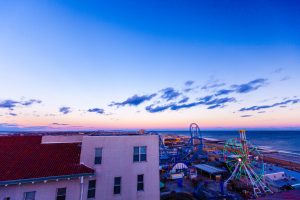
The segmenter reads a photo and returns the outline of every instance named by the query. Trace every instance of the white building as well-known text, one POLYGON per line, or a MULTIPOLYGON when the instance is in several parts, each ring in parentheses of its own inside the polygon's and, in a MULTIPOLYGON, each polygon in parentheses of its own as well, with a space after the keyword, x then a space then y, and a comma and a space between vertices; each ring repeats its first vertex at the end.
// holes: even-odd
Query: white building
POLYGON ((92 135, 54 136, 0 136, 0 200, 90 200, 103 200, 118 199, 127 200, 144 199, 155 200, 160 198, 159 183, 159 140, 157 135, 139 134, 110 134, 92 135))

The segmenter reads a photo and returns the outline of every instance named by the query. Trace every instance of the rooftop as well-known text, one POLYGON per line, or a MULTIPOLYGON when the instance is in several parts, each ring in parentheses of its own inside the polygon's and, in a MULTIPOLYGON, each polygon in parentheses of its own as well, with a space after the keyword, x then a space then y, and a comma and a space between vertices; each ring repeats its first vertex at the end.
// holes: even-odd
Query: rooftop
POLYGON ((209 165, 205 164, 199 164, 195 165, 192 165, 196 168, 206 172, 210 174, 220 174, 226 172, 225 170, 209 165))
POLYGON ((0 136, 0 185, 15 184, 22 182, 31 182, 37 180, 43 180, 65 178, 70 178, 94 174, 94 170, 80 163, 81 143, 67 143, 41 144, 42 136, 0 136))

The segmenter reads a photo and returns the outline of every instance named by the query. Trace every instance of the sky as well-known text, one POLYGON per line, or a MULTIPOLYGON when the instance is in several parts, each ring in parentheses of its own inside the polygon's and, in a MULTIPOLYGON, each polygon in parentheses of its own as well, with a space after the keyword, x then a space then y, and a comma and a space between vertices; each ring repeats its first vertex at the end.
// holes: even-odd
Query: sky
POLYGON ((229 130, 242 128, 253 129, 280 129, 295 130, 300 128, 300 1, 256 0, 221 0, 202 1, 196 0, 132 1, 59 1, 51 0, 8 1, 0 0, 0 131, 33 130, 118 130, 144 129, 151 130, 177 129, 186 130, 191 122, 195 122, 204 130, 229 130))

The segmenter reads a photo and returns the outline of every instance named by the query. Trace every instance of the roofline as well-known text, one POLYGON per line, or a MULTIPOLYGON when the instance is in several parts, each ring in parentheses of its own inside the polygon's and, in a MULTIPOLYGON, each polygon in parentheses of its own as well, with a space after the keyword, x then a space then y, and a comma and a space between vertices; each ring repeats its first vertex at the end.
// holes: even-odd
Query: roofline
POLYGON ((24 179, 11 180, 5 181, 0 181, 0 186, 13 185, 19 184, 22 183, 40 182, 51 180, 59 180, 71 178, 77 178, 83 176, 93 176, 96 174, 94 173, 82 173, 78 174, 63 175, 59 176, 52 176, 36 178, 24 179))

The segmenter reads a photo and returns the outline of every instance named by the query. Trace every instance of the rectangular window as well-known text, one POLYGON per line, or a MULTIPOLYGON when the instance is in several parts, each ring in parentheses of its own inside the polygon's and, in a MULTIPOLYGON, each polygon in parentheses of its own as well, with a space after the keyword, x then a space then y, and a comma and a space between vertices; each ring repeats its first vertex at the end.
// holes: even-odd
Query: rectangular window
POLYGON ((133 160, 135 162, 139 162, 139 147, 134 147, 134 151, 133 160))
POLYGON ((56 200, 65 200, 66 198, 66 188, 59 188, 57 189, 56 200))
POLYGON ((102 162, 102 148, 96 148, 95 151, 95 155, 94 164, 101 164, 102 162))
POLYGON ((120 194, 121 192, 121 177, 115 177, 114 180, 114 194, 120 194))
POLYGON ((144 189, 144 175, 142 174, 140 175, 138 175, 137 178, 137 191, 143 191, 144 189))
POLYGON ((147 157, 146 150, 147 150, 146 146, 142 146, 141 148, 140 146, 140 161, 146 161, 147 157))
POLYGON ((90 180, 88 184, 88 198, 95 198, 96 186, 96 180, 90 180))
POLYGON ((138 147, 134 147, 133 157, 133 161, 135 162, 146 161, 147 159, 147 147, 145 146, 136 146, 138 147))
POLYGON ((29 192, 25 192, 24 195, 24 200, 35 200, 35 196, 36 192, 35 191, 31 191, 29 192))

